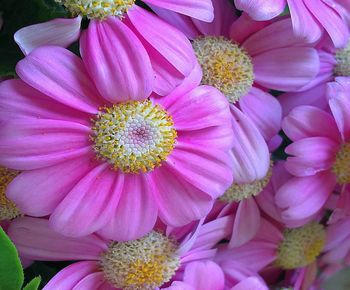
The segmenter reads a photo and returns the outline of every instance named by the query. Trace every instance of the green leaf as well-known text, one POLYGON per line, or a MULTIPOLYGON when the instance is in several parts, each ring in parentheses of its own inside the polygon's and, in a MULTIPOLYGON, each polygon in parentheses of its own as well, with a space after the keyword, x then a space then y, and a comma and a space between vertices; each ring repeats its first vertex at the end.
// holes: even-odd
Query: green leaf
POLYGON ((41 278, 40 277, 36 277, 30 281, 23 289, 24 290, 36 290, 38 289, 41 282, 41 278))
POLYGON ((23 269, 18 256, 18 253, 14 245, 0 226, 0 290, 17 290, 21 289, 24 279, 23 269))

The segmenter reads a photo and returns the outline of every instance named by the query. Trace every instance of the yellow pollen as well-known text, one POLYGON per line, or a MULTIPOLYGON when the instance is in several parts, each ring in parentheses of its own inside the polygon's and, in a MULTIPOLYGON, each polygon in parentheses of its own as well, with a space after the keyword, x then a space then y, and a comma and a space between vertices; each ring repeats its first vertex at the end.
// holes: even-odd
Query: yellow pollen
POLYGON ((325 243, 326 235, 323 225, 313 222, 301 227, 293 229, 288 229, 283 232, 284 237, 283 241, 279 244, 278 253, 278 257, 276 261, 276 265, 285 269, 294 269, 306 266, 314 262, 321 252, 325 243))
POLYGON ((341 149, 339 151, 336 156, 336 159, 333 165, 332 170, 334 174, 335 174, 337 178, 337 182, 340 184, 345 184, 350 183, 350 142, 342 145, 341 149))
POLYGON ((109 16, 116 16, 122 18, 127 11, 135 4, 135 0, 56 0, 54 1, 62 5, 74 16, 80 15, 85 16, 89 19, 100 19, 102 20, 109 16))
POLYGON ((251 183, 242 184, 234 183, 227 189, 223 196, 220 197, 219 200, 229 203, 230 202, 238 202, 249 198, 253 196, 256 196, 266 187, 269 182, 272 175, 272 171, 273 163, 271 160, 270 165, 270 167, 266 175, 263 179, 257 180, 251 183))
POLYGON ((202 84, 213 86, 225 94, 229 101, 233 103, 237 101, 249 91, 253 84, 254 77, 252 61, 250 57, 243 48, 241 48, 235 43, 223 37, 206 36, 195 39, 192 44, 198 60, 203 72, 202 84))
POLYGON ((147 100, 142 102, 134 101, 119 104, 103 108, 103 112, 100 111, 94 121, 93 134, 91 138, 94 143, 93 147, 98 157, 110 163, 115 170, 120 170, 126 173, 133 173, 148 172, 161 165, 167 158, 174 148, 177 135, 172 119, 162 107, 158 104, 154 105, 151 101, 147 100))
POLYGON ((334 69, 334 75, 337 76, 350 76, 350 42, 349 42, 346 48, 342 49, 337 51, 335 57, 336 57, 336 61, 337 63, 334 69))
POLYGON ((10 183, 19 173, 20 172, 12 170, 2 167, 0 167, 0 221, 3 220, 10 220, 15 218, 21 215, 21 213, 14 203, 7 198, 5 194, 6 192, 7 187, 10 183))
POLYGON ((125 290, 152 290, 163 285, 165 283, 170 281, 172 277, 180 266, 180 260, 176 253, 177 246, 175 242, 158 232, 153 231, 141 239, 125 242, 112 242, 109 246, 108 250, 103 254, 100 261, 100 265, 106 279, 115 287, 125 290))

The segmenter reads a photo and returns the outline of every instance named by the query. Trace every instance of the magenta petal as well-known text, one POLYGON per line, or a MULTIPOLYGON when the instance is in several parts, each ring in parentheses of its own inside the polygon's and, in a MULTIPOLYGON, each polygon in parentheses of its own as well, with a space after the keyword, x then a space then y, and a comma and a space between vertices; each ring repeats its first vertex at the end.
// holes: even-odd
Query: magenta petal
POLYGON ((108 163, 103 163, 93 169, 84 176, 71 190, 60 203, 50 217, 50 225, 57 231, 65 235, 72 237, 78 237, 90 234, 102 228, 112 217, 118 204, 120 193, 120 187, 123 182, 122 175, 117 176, 115 171, 110 170, 108 163))
POLYGON ((267 88, 283 91, 291 91, 296 90, 307 84, 309 82, 316 77, 320 67, 319 59, 316 49, 311 48, 296 47, 298 48, 282 48, 269 51, 258 55, 253 58, 254 71, 255 75, 255 81, 259 84, 267 88))
POLYGON ((25 55, 29 54, 32 50, 38 47, 48 45, 55 45, 63 47, 67 47, 74 42, 78 40, 80 34, 81 16, 78 16, 74 18, 59 18, 48 21, 43 23, 31 25, 20 29, 14 35, 14 39, 19 46, 22 51, 25 55))
POLYGON ((144 2, 163 8, 182 14, 207 22, 211 22, 214 18, 213 11, 212 1, 208 0, 200 0, 202 1, 194 0, 145 0, 144 2))
POLYGON ((257 233, 260 227, 260 212, 254 198, 247 198, 249 199, 242 200, 239 204, 237 212, 234 221, 232 235, 228 246, 232 248, 233 247, 237 247, 241 246, 251 240, 257 233))
POLYGON ((68 50, 58 47, 51 46, 45 47, 37 48, 17 64, 16 71, 20 78, 31 86, 55 100, 78 110, 96 115, 101 102, 97 99, 99 95, 91 81, 80 58, 68 50))
POLYGON ((140 238, 141 237, 151 231, 156 222, 157 216, 157 205, 151 189, 151 184, 150 177, 142 174, 138 175, 128 174, 124 174, 124 184, 117 187, 120 195, 120 199, 115 212, 111 220, 98 232, 106 238, 118 241, 126 241, 140 238))
POLYGON ((232 148, 233 164, 233 174, 234 182, 243 183, 248 183, 265 177, 269 168, 270 160, 270 154, 266 143, 259 131, 250 119, 234 106, 231 106, 232 122, 235 140, 234 147, 232 148))
POLYGON ((246 279, 245 279, 234 286, 231 290, 253 290, 251 289, 258 290, 268 290, 267 286, 266 285, 262 280, 255 277, 250 277, 246 279))
POLYGON ((96 262, 86 261, 84 262, 79 262, 68 266, 56 274, 45 286, 42 290, 72 290, 77 283, 86 277, 90 274, 98 271, 98 266, 96 262))
POLYGON ((91 169, 92 165, 87 158, 78 158, 70 161, 62 162, 57 165, 40 169, 28 171, 25 171, 15 178, 7 188, 7 196, 16 203, 23 213, 33 216, 45 216, 51 214, 65 196, 82 177, 91 169), (36 187, 32 187, 34 183, 36 187))
POLYGON ((187 265, 184 274, 183 280, 187 283, 194 287, 194 289, 207 290, 223 290, 225 283, 224 274, 221 268, 215 263, 211 261, 204 261, 202 262, 193 262, 187 265))
POLYGON ((243 11, 249 14, 249 16, 255 20, 261 21, 264 20, 269 20, 277 16, 283 12, 286 5, 286 0, 235 0, 235 4, 238 9, 243 11))
POLYGON ((153 189, 155 197, 158 203, 159 215, 163 222, 169 225, 177 227, 178 226, 182 226, 192 221, 197 220, 205 216, 209 211, 212 208, 213 200, 209 195, 199 190, 177 173, 166 165, 152 171, 153 189))
MULTIPOLYGON (((82 279, 76 284, 72 290, 94 290, 99 289, 108 290, 103 287, 101 289, 100 287, 105 284, 106 281, 103 273, 101 272, 96 272, 88 275, 82 279)), ((115 289, 114 287, 110 287, 110 289, 115 289)))
POLYGON ((98 90, 105 99, 114 103, 131 100, 143 100, 149 96, 153 88, 154 76, 150 60, 145 49, 142 45, 140 41, 128 27, 115 17, 110 17, 103 21, 94 20, 90 22, 88 29, 82 35, 80 41, 80 47, 82 58, 89 73, 98 90))
POLYGON ((9 235, 22 256, 36 260, 52 261, 85 260, 98 260, 100 253, 106 249, 106 242, 99 238, 95 235, 91 235, 80 238, 73 238, 64 236, 56 232, 49 227, 48 220, 44 219, 24 217, 13 221, 9 230, 9 235))

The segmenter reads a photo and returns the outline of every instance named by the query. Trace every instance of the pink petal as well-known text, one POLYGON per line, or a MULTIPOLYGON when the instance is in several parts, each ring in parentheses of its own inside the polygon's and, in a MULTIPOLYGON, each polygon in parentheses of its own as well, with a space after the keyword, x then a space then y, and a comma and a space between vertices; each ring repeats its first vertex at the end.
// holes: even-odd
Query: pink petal
POLYGON ((158 204, 159 212, 159 216, 165 224, 177 227, 185 225, 192 221, 197 220, 205 216, 212 207, 213 200, 209 195, 198 189, 188 182, 181 176, 171 168, 164 164, 162 167, 156 169, 152 172, 153 188, 153 192, 158 204))
POLYGON ((126 241, 140 238, 152 230, 156 222, 158 212, 157 210, 157 206, 151 187, 150 177, 143 174, 138 175, 128 174, 124 176, 124 182, 123 189, 119 188, 120 192, 120 199, 116 210, 112 219, 98 232, 106 238, 118 241, 126 241))
POLYGON ((43 119, 25 118, 11 121, 4 123, 0 128, 0 162, 5 166, 22 170, 35 169, 56 164, 75 157, 84 155, 91 150, 89 138, 90 129, 82 124, 66 121, 43 119))
POLYGON ((145 0, 146 3, 170 10, 175 12, 189 16, 203 21, 210 22, 212 21, 214 17, 213 12, 213 8, 211 0, 203 0, 199 1, 195 0, 145 0))
POLYGON ((96 262, 85 261, 87 262, 79 262, 68 266, 59 272, 45 285, 44 290, 58 290, 56 289, 65 290, 72 290, 77 283, 86 277, 90 274, 98 271, 96 262))
POLYGON ((304 1, 296 0, 287 0, 288 5, 290 10, 293 26, 294 31, 297 37, 301 39, 305 39, 308 43, 313 43, 320 39, 322 35, 323 29, 319 23, 307 8, 304 1))
POLYGON ((117 175, 115 171, 111 170, 107 162, 97 166, 83 176, 83 177, 67 194, 57 207, 50 217, 50 225, 57 231, 65 235, 72 237, 78 237, 90 234, 102 228, 112 217, 118 204, 120 196, 120 191, 123 184, 123 175, 117 175))
POLYGON ((20 78, 28 84, 53 99, 68 106, 87 113, 96 114, 100 105, 100 100, 97 99, 99 95, 86 71, 81 59, 66 49, 52 46, 48 47, 37 48, 17 64, 16 71, 20 78))
POLYGON ((110 17, 103 21, 94 20, 90 22, 87 30, 82 35, 80 41, 80 48, 83 61, 90 75, 98 90, 105 99, 114 103, 131 100, 143 100, 149 96, 152 90, 154 78, 151 63, 146 51, 140 41, 128 27, 115 17, 110 17))
POLYGON ((25 171, 15 178, 7 188, 7 196, 16 203, 23 213, 33 216, 45 216, 51 214, 65 196, 82 177, 91 169, 93 165, 88 158, 80 158, 64 162, 62 162, 57 165, 40 169, 28 171, 25 171), (32 187, 34 183, 36 187, 32 187))
POLYGON ((251 120, 235 107, 231 105, 232 120, 235 142, 233 149, 232 147, 233 163, 233 167, 234 171, 233 175, 235 183, 248 183, 265 177, 269 168, 270 160, 270 156, 267 145, 260 133, 251 120))
POLYGON ((288 116, 284 118, 283 123, 283 129, 288 137, 294 141, 297 141, 305 138, 312 137, 325 137, 336 141, 340 139, 336 123, 330 114, 322 110, 315 107, 309 106, 299 106, 290 112, 288 116))
POLYGON ((253 62, 255 75, 255 81, 259 84, 267 88, 283 91, 291 91, 296 90, 310 82, 318 73, 320 65, 317 51, 311 48, 301 48, 282 48, 269 51, 258 55, 253 58, 253 62))
POLYGON ((224 284, 225 280, 224 278, 224 274, 220 267, 215 263, 211 261, 206 261, 202 262, 194 262, 187 265, 184 274, 184 281, 192 286, 196 289, 207 290, 224 290, 224 284))
POLYGON ((79 238, 73 238, 64 236, 52 230, 49 226, 48 220, 44 219, 24 217, 13 221, 8 231, 9 235, 19 251, 24 256, 36 260, 52 261, 87 260, 98 260, 100 253, 106 249, 106 242, 102 240, 95 235, 91 235, 79 238))
POLYGON ((306 1, 304 2, 306 6, 313 15, 319 22, 322 26, 328 33, 334 43, 335 47, 339 48, 344 47, 348 43, 349 37, 349 31, 346 23, 339 13, 334 9, 335 4, 332 2, 328 4, 327 2, 322 0, 316 1, 306 1))
POLYGON ((254 199, 255 198, 249 198, 240 202, 238 208, 235 218, 233 228, 232 234, 228 247, 232 248, 241 246, 251 240, 257 233, 260 227, 260 212, 254 199))
POLYGON ((286 5, 286 0, 235 0, 235 4, 238 9, 243 11, 249 14, 249 16, 255 20, 260 21, 265 20, 269 20, 277 16, 283 12, 286 5))
POLYGON ((241 98, 239 102, 239 105, 241 109, 254 123, 260 131, 266 141, 270 140, 276 135, 277 135, 281 128, 282 118, 282 110, 280 105, 277 99, 271 95, 262 91, 262 90, 253 87, 249 93, 241 98))
MULTIPOLYGON (((72 290, 93 290, 100 289, 102 288, 100 288, 106 281, 103 273, 101 272, 96 272, 88 275, 81 280, 76 284, 72 290)), ((110 287, 112 289, 116 289, 111 287, 110 287)), ((103 286, 102 290, 103 289, 105 290, 103 286)))
POLYGON ((286 169, 292 174, 298 176, 307 176, 316 174, 318 172, 330 169, 333 164, 335 160, 336 155, 339 148, 339 144, 328 138, 322 137, 309 137, 295 142, 288 146, 285 150, 286 153, 293 156, 287 158, 286 169))
POLYGON ((251 289, 258 290, 268 290, 267 286, 266 285, 262 280, 255 277, 250 277, 240 282, 230 290, 253 290, 251 289))
POLYGON ((29 54, 32 50, 38 47, 46 45, 55 45, 63 47, 67 47, 74 42, 78 40, 80 34, 81 16, 78 16, 74 18, 60 18, 54 19, 50 21, 38 24, 28 26, 20 29, 14 35, 14 39, 19 46, 22 51, 25 55, 29 54))

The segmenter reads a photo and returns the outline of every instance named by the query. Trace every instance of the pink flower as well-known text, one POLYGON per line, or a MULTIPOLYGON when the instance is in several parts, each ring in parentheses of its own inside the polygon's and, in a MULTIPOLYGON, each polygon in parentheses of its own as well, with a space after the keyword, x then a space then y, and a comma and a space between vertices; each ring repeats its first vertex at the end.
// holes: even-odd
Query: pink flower
MULTIPOLYGON (((94 234, 79 238, 72 238, 61 235, 50 228, 47 220, 26 217, 14 221, 9 230, 9 235, 22 255, 38 260, 57 261, 74 260, 78 261, 62 270, 46 285, 44 289, 58 289, 62 290, 69 289, 147 289, 185 289, 175 287, 184 283, 190 286, 203 285, 204 281, 209 281, 210 285, 218 287, 223 285, 221 270, 213 263, 208 261, 214 257, 216 251, 215 246, 222 239, 227 237, 230 229, 229 224, 233 221, 228 217, 219 218, 213 222, 201 223, 194 227, 156 229, 140 239, 126 242, 108 241, 94 234), (207 274, 207 270, 213 270, 211 279, 195 275, 198 273, 207 274)), ((213 290, 221 288, 194 288, 203 290, 207 289, 213 290)))
POLYGON ((329 103, 332 114, 312 106, 302 106, 294 108, 283 122, 283 128, 288 137, 294 142, 286 148, 286 153, 292 156, 287 158, 286 167, 289 172, 298 177, 284 185, 283 193, 280 192, 277 198, 279 206, 293 208, 290 214, 298 215, 300 218, 308 216, 323 207, 329 196, 335 187, 336 183, 344 186, 350 182, 349 170, 350 158, 349 150, 350 132, 350 122, 349 118, 350 114, 350 78, 336 78, 336 82, 329 83, 328 87, 329 103), (312 195, 306 195, 308 191, 312 195), (300 192, 296 196, 295 192, 300 192))
MULTIPOLYGON (((80 28, 82 17, 86 16, 90 21, 87 31, 87 44, 97 48, 102 43, 122 43, 128 42, 131 51, 121 56, 118 50, 108 52, 116 58, 121 57, 133 61, 142 45, 142 50, 146 49, 147 54, 141 52, 144 62, 151 62, 155 77, 154 91, 158 94, 165 95, 181 83, 183 79, 191 73, 196 63, 190 43, 181 32, 146 10, 135 4, 135 0, 112 1, 108 0, 100 1, 98 6, 94 5, 92 0, 86 1, 77 0, 73 1, 55 0, 66 8, 71 15, 75 15, 78 17, 67 19, 56 19, 43 23, 25 27, 16 32, 14 37, 24 54, 30 53, 33 49, 45 45, 56 45, 66 47, 77 40, 80 35, 80 28)), ((184 14, 205 21, 213 21, 213 8, 210 0, 197 1, 193 0, 180 1, 174 0, 146 0, 147 3, 184 14)), ((100 58, 94 61, 101 61, 100 58)), ((98 57, 95 55, 90 58, 98 57)))
POLYGON ((16 203, 23 213, 33 216, 50 216, 50 222, 54 229, 70 236, 83 236, 98 231, 106 237, 116 240, 128 240, 140 237, 152 229, 158 216, 168 225, 181 226, 206 215, 211 208, 214 199, 221 195, 232 182, 231 158, 229 154, 233 141, 230 112, 226 98, 211 86, 198 86, 200 75, 198 69, 180 86, 170 94, 163 98, 152 95, 153 74, 150 66, 143 62, 142 56, 145 52, 140 46, 132 62, 123 57, 116 58, 112 52, 117 51, 120 57, 131 53, 130 39, 124 39, 124 44, 118 42, 89 46, 89 39, 86 33, 81 40, 81 59, 64 48, 56 47, 43 47, 35 50, 17 64, 17 72, 22 80, 8 80, 0 84, 0 136, 0 163, 7 167, 23 171, 8 187, 7 196, 16 203))
POLYGON ((331 38, 336 47, 342 47, 347 43, 349 36, 349 31, 345 20, 350 14, 349 5, 344 3, 347 1, 327 0, 315 0, 313 1, 303 0, 235 0, 235 4, 237 8, 246 12, 254 19, 259 21, 272 19, 283 12, 287 4, 289 8, 293 22, 293 28, 296 35, 310 42, 314 42, 320 39, 325 30, 331 38))

